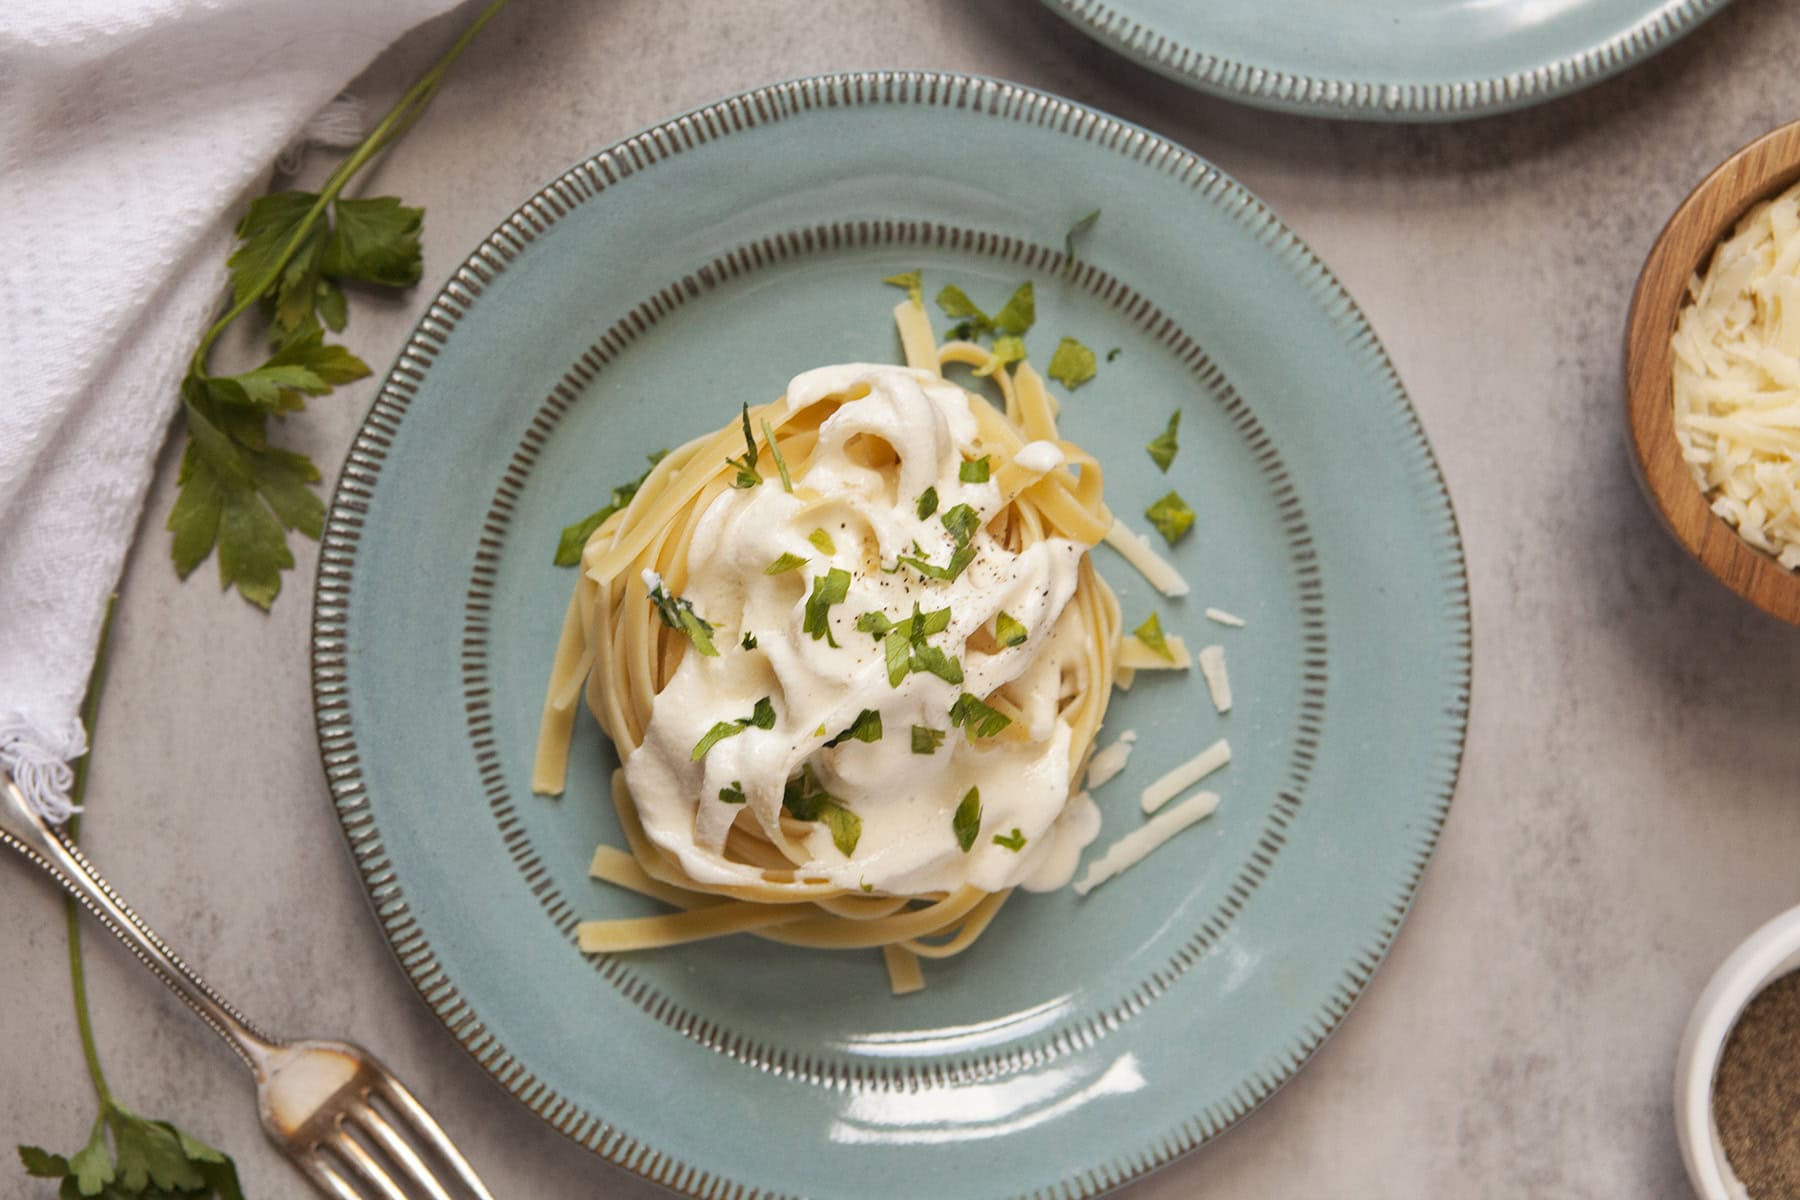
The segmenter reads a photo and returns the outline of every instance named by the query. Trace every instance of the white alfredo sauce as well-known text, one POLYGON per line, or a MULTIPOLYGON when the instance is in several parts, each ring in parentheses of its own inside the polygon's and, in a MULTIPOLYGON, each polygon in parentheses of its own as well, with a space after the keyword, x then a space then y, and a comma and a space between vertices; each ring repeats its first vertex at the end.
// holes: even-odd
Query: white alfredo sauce
MULTIPOLYGON (((902 554, 945 565, 956 547, 942 514, 966 502, 986 524, 1001 506, 996 484, 961 482, 960 464, 975 456, 976 423, 963 389, 925 372, 887 365, 851 364, 809 370, 790 382, 785 403, 796 412, 832 396, 868 392, 841 407, 820 426, 817 449, 790 495, 772 474, 760 486, 725 491, 708 507, 695 528, 684 595, 715 629, 716 658, 689 651, 655 702, 644 741, 625 761, 626 780, 647 834, 700 883, 759 883, 759 871, 723 857, 725 837, 745 806, 719 800, 721 790, 737 784, 765 826, 778 820, 785 783, 810 761, 822 786, 861 819, 861 836, 849 857, 838 851, 824 822, 813 823, 804 843, 811 858, 798 875, 879 894, 908 895, 950 891, 966 883, 993 892, 1017 885, 1044 891, 1065 885, 1098 824, 1091 800, 1071 798, 1070 727, 1057 713, 1063 665, 1082 653, 1083 629, 1070 603, 1085 545, 1051 538, 1012 554, 978 527, 971 564, 953 581, 932 580, 909 568, 885 574, 902 554), (924 612, 949 607, 950 626, 928 640, 962 663, 960 686, 918 670, 891 686, 881 641, 855 627, 860 615, 878 610, 895 623, 910 617, 915 601, 924 612), (982 697, 1015 680, 1030 740, 970 739, 950 724, 949 709, 963 692, 982 697), (803 630, 812 582, 835 567, 850 573, 847 599, 828 610, 833 646, 803 630), (746 728, 692 763, 692 749, 716 722, 748 718, 765 695, 777 714, 773 729, 746 728), (1003 611, 1027 627, 1025 642, 987 654, 965 648, 967 639, 1003 611), (966 854, 958 845, 952 817, 968 789, 979 786, 983 815, 978 836, 966 854), (867 709, 881 713, 883 737, 823 747, 867 709), (900 467, 874 470, 856 460, 862 437, 886 441, 900 467), (914 724, 946 732, 935 754, 912 752, 914 724), (805 557, 806 565, 772 577, 764 569, 785 553, 805 557), (1027 840, 1017 852, 993 841, 1016 829, 1027 840), (918 499, 935 487, 937 511, 921 519, 918 499), (808 538, 821 529, 834 547, 828 554, 808 538), (740 647, 745 632, 756 636, 755 650, 740 647)), ((1029 469, 1052 469, 1063 457, 1049 444, 1033 452, 1029 469)))

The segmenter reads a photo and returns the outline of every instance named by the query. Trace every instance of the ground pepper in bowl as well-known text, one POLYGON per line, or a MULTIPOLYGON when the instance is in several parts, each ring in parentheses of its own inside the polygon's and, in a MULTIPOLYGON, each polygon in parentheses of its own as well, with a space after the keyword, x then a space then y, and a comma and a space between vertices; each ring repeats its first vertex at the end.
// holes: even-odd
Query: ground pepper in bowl
POLYGON ((1792 971, 1770 983, 1751 1000, 1737 1020, 1726 1043, 1714 1084, 1713 1111, 1721 1142, 1733 1170, 1753 1200, 1789 1200, 1800 1195, 1800 971, 1792 971))

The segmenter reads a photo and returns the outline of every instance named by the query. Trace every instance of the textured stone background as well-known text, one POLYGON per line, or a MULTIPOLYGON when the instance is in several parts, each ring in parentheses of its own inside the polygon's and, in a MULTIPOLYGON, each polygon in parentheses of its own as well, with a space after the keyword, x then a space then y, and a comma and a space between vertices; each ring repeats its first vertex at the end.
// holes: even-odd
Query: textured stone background
MULTIPOLYGON (((529 191, 571 162, 666 115, 777 78, 839 68, 924 67, 986 72, 1046 88, 1140 122, 1212 158, 1271 203, 1330 263, 1364 307, 1404 376, 1442 459, 1467 539, 1475 612, 1477 689, 1461 789, 1410 923, 1353 1017, 1294 1083, 1222 1141, 1137 1186, 1134 1196, 1645 1197, 1685 1193, 1669 1110, 1673 1054, 1688 1008, 1707 975, 1744 934, 1800 896, 1800 633, 1759 616, 1703 576, 1658 528, 1629 475, 1620 425, 1621 333, 1634 276, 1661 224, 1693 183, 1735 147, 1800 112, 1800 3, 1744 0, 1641 69, 1571 98, 1519 114, 1438 128, 1347 125, 1275 116, 1194 95, 1114 57, 1029 0, 704 3, 519 1, 474 47, 424 123, 379 168, 374 184, 429 209, 426 278, 432 284, 529 191)), ((345 1036, 377 1048, 442 1116, 501 1197, 656 1196, 550 1131, 493 1085, 432 1019, 387 955, 331 816, 313 742, 306 667, 312 544, 271 619, 215 595, 206 571, 178 586, 160 526, 173 494, 175 455, 166 453, 125 579, 91 792, 90 851, 121 889, 243 1007, 275 1029, 345 1036)), ((115 1088, 146 1113, 169 1114, 236 1153, 255 1198, 310 1194, 259 1135, 249 1085, 227 1053, 116 946, 94 937, 88 956, 100 1038, 115 1088)), ((68 1001, 60 902, 32 872, 0 869, 0 1127, 6 1138, 69 1148, 84 1136, 91 1105, 68 1001)), ((368 380, 318 404, 295 429, 323 465, 338 461, 374 388, 368 380)), ((461 21, 419 30, 381 60, 356 89, 379 107, 436 56, 461 21)), ((351 341, 375 365, 389 363, 431 288, 357 310, 351 341)), ((48 1195, 1 1167, 0 1196, 48 1195)))

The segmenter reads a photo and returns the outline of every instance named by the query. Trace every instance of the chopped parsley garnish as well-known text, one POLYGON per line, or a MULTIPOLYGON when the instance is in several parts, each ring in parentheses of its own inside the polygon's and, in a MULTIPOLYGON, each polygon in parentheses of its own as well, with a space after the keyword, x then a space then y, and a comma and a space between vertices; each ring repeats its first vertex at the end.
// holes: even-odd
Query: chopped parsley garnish
POLYGON ((738 735, 750 727, 766 730, 773 728, 775 715, 770 697, 765 696, 757 701, 750 717, 715 723, 696 744, 691 754, 691 761, 699 761, 719 742, 738 735))
POLYGON ((1122 347, 1113 347, 1106 353, 1106 361, 1110 363, 1116 360, 1122 353, 1122 347))
POLYGON ((685 634, 698 652, 707 656, 718 656, 718 651, 710 640, 714 627, 696 613, 691 602, 680 596, 672 596, 667 593, 660 578, 656 578, 654 586, 649 587, 649 598, 665 625, 685 634))
POLYGON ((1147 508, 1145 515, 1169 545, 1173 545, 1189 532, 1195 520, 1196 514, 1174 490, 1147 508))
MULTIPOLYGON (((959 547, 966 546, 979 526, 979 514, 967 503, 957 505, 946 511, 940 519, 944 526, 959 547)), ((985 457, 981 462, 986 463, 985 457)))
POLYGON ((805 565, 809 560, 805 557, 791 553, 784 552, 764 569, 764 575, 769 576, 777 576, 805 565))
POLYGON ((966 854, 970 851, 979 833, 982 813, 978 787, 971 787, 959 804, 953 816, 953 830, 960 849, 966 854))
POLYGON ((920 496, 917 502, 917 515, 921 520, 929 518, 938 509, 939 499, 935 486, 929 486, 920 496))
POLYGON ((995 640, 1001 647, 1015 647, 1025 642, 1029 636, 1026 626, 1002 610, 995 619, 995 640))
POLYGON ((834 747, 852 739, 866 743, 870 743, 880 740, 883 735, 882 719, 878 710, 864 709, 859 713, 852 725, 824 743, 825 747, 834 747))
POLYGON ((806 764, 799 775, 789 779, 784 789, 783 807, 791 815, 801 821, 822 821, 828 828, 837 849, 847 857, 853 853, 860 838, 861 826, 860 818, 824 789, 810 764, 806 764))
POLYGON ((1171 414, 1166 430, 1146 445, 1147 452, 1162 472, 1167 472, 1178 451, 1177 433, 1182 411, 1178 409, 1171 414))
POLYGON ((937 566, 918 556, 898 556, 897 563, 910 567, 926 577, 944 581, 954 581, 973 560, 975 553, 973 546, 965 545, 955 551, 946 566, 937 566))
POLYGON ((763 481, 760 473, 756 470, 757 452, 748 416, 747 402, 741 408, 742 428, 746 445, 746 452, 742 459, 730 458, 726 460, 727 464, 736 468, 737 474, 733 484, 734 488, 747 488, 759 485, 763 481))
POLYGON ((1088 233, 1100 217, 1101 211, 1096 209, 1077 220, 1065 234, 1065 263, 1064 272, 1065 276, 1071 275, 1077 264, 1076 241, 1088 233))
POLYGON ((962 727, 970 741, 995 736, 1011 724, 1010 718, 986 704, 970 693, 965 692, 950 706, 949 715, 952 727, 962 727))
POLYGON ((1023 336, 1035 322, 1035 300, 1033 283, 1026 281, 1020 285, 993 319, 993 326, 1003 333, 1023 336))
POLYGON ((1134 630, 1134 636, 1145 646, 1160 657, 1172 663, 1177 660, 1168 645, 1157 613, 1152 612, 1144 622, 1134 630))
POLYGON ((718 796, 720 801, 730 804, 746 804, 747 798, 740 781, 733 780, 728 786, 720 789, 718 796))
POLYGON ((960 466, 958 474, 960 481, 967 483, 984 483, 990 480, 990 457, 985 455, 977 459, 963 462, 960 466))
POLYGON ((912 616, 894 624, 879 612, 865 613, 858 620, 857 629, 870 633, 882 641, 890 686, 897 687, 909 673, 917 671, 934 675, 952 684, 960 684, 962 680, 960 662, 937 647, 929 645, 926 639, 947 629, 951 615, 949 607, 922 613, 916 601, 912 616))
POLYGON ((741 645, 743 649, 747 651, 756 649, 758 645, 757 637, 751 632, 745 631, 742 638, 741 645))
POLYGON ((777 468, 784 490, 791 494, 793 490, 792 481, 783 455, 778 445, 768 420, 764 418, 760 423, 765 439, 777 468))
POLYGON ((992 839, 994 843, 1016 853, 1023 849, 1027 840, 1018 827, 1014 827, 1009 835, 996 834, 992 839))
POLYGON ((608 503, 582 520, 563 528, 554 560, 556 566, 571 566, 579 564, 584 546, 594 531, 617 511, 629 503, 654 467, 669 452, 662 450, 648 456, 650 465, 637 479, 612 489, 608 503))
POLYGON ((864 880, 859 882, 860 889, 865 893, 872 893, 874 889, 872 885, 864 880))
POLYGON ((995 339, 992 349, 992 357, 989 362, 972 372, 978 377, 988 377, 1005 367, 1024 359, 1026 355, 1026 347, 1022 338, 1012 335, 1003 335, 995 339))
POLYGON ((1076 339, 1064 337, 1059 343, 1051 359, 1047 372, 1049 376, 1072 390, 1093 378, 1097 372, 1097 361, 1094 352, 1076 339))
POLYGON ((911 751, 915 754, 931 755, 941 746, 946 735, 946 731, 934 729, 928 726, 913 724, 911 728, 911 751))
POLYGON ((822 528, 815 528, 808 536, 807 540, 822 552, 828 555, 835 553, 835 544, 827 532, 822 528))
POLYGON ((913 303, 923 306, 922 291, 922 272, 917 269, 911 271, 883 278, 883 283, 905 289, 913 303))
POLYGON ((985 334, 998 333, 1023 337, 1035 321, 1035 300, 1033 283, 1026 281, 1019 286, 998 313, 991 318, 958 287, 949 285, 942 289, 935 301, 947 317, 960 322, 947 333, 951 340, 969 340, 985 334))
POLYGON ((838 646, 831 632, 829 622, 829 608, 846 600, 851 577, 846 570, 831 568, 825 576, 814 576, 812 590, 804 609, 803 630, 817 640, 822 637, 834 648, 838 646))

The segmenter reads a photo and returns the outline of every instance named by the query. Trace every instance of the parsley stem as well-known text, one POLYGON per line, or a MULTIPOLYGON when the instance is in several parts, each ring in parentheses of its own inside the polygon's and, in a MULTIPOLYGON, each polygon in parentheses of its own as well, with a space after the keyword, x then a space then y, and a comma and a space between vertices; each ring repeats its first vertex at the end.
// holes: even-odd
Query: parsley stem
MULTIPOLYGON (((68 950, 74 1006, 83 1050, 90 1076, 104 1115, 114 1107, 115 1103, 100 1064, 89 1011, 81 946, 80 907, 70 895, 65 900, 68 950)), ((70 796, 72 804, 79 807, 83 801, 89 768, 93 755, 93 741, 116 602, 116 597, 109 600, 99 637, 94 664, 90 677, 81 715, 90 748, 74 765, 70 796)), ((64 826, 67 835, 72 841, 79 834, 80 818, 79 813, 71 816, 64 826)))
POLYGON ((327 179, 312 207, 295 228, 287 244, 257 286, 225 311, 202 338, 190 361, 190 376, 206 379, 206 359, 213 344, 228 326, 275 285, 301 246, 309 239, 326 210, 359 171, 418 118, 430 104, 449 69, 485 25, 505 7, 509 0, 492 0, 430 69, 411 86, 349 157, 339 164, 327 179))

